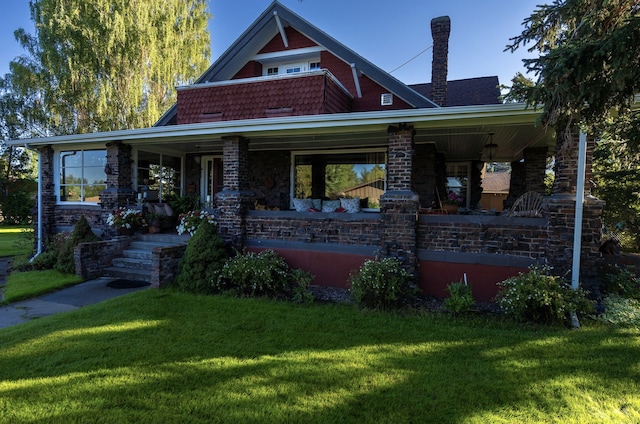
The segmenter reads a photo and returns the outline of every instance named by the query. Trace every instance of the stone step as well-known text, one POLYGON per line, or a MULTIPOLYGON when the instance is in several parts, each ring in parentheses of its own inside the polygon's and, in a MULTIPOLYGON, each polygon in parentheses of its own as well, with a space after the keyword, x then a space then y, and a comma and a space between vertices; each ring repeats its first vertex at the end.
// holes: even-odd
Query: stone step
POLYGON ((104 269, 103 275, 107 277, 119 278, 149 282, 151 281, 151 272, 148 270, 144 270, 129 268, 124 268, 113 266, 104 269))
POLYGON ((151 272, 152 262, 150 259, 133 258, 127 257, 122 258, 115 258, 112 262, 114 267, 133 269, 148 270, 146 271, 151 272))
POLYGON ((152 257, 152 251, 147 249, 127 249, 122 252, 124 257, 134 259, 147 260, 151 261, 152 257))
POLYGON ((190 237, 190 236, 186 234, 182 235, 172 234, 166 234, 163 233, 159 234, 145 234, 140 236, 138 240, 146 242, 160 243, 166 246, 178 245, 187 243, 190 237))
POLYGON ((135 240, 137 241, 132 241, 130 245, 130 248, 136 250, 147 250, 151 252, 154 248, 159 247, 163 247, 170 246, 170 245, 160 242, 143 241, 139 241, 135 240))

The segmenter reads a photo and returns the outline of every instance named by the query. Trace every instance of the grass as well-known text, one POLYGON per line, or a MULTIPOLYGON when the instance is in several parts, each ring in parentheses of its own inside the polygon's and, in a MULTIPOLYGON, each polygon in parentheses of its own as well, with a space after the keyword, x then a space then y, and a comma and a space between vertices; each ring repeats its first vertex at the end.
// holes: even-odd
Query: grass
POLYGON ((0 226, 0 257, 8 257, 25 256, 33 252, 33 238, 27 236, 33 232, 32 228, 27 226, 0 226))
POLYGON ((82 279, 72 274, 64 274, 54 270, 44 270, 42 271, 14 272, 7 277, 7 281, 2 293, 4 297, 1 303, 9 303, 38 296, 47 293, 82 282, 82 279))
POLYGON ((0 423, 42 422, 195 423, 235 422, 248 423, 406 423, 410 422, 465 423, 575 423, 640 422, 640 330, 615 330, 592 323, 576 331, 509 324, 493 318, 474 317, 454 319, 447 315, 399 315, 360 311, 348 305, 315 305, 307 307, 261 300, 193 296, 161 290, 146 290, 88 307, 0 330, 0 423))

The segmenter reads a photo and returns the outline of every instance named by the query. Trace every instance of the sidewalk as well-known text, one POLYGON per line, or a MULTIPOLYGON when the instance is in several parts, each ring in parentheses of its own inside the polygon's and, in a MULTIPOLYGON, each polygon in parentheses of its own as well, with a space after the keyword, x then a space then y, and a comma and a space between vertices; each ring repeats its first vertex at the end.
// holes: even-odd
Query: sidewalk
MULTIPOLYGON (((146 289, 151 286, 132 288, 116 289, 106 286, 115 278, 102 277, 32 299, 21 301, 8 305, 0 305, 0 329, 23 323, 34 319, 72 310, 133 292, 146 289)), ((0 259, 0 288, 5 285, 7 270, 9 265, 6 260, 0 259)))

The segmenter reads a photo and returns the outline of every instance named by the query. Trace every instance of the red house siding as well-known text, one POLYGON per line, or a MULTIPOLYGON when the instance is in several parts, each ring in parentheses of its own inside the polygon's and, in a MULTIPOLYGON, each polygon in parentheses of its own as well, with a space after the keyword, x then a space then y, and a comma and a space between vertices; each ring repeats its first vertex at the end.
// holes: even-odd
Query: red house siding
POLYGON ((256 61, 250 61, 237 73, 233 76, 232 80, 247 78, 257 77, 262 76, 262 64, 256 61))
POLYGON ((196 123, 217 120, 223 121, 281 116, 294 116, 349 112, 350 99, 327 75, 320 73, 283 79, 278 78, 266 80, 226 85, 204 87, 178 91, 178 124, 196 123))
POLYGON ((282 37, 278 34, 259 51, 259 54, 276 52, 302 48, 315 47, 318 45, 296 30, 290 27, 288 27, 284 29, 288 40, 289 47, 287 48, 283 45, 282 37))
POLYGON ((394 96, 393 106, 381 106, 380 98, 382 94, 390 92, 364 75, 359 78, 362 97, 358 99, 351 66, 329 52, 323 51, 321 54, 321 67, 329 70, 344 86, 353 96, 352 111, 359 112, 385 110, 412 109, 412 107, 404 101, 394 96))

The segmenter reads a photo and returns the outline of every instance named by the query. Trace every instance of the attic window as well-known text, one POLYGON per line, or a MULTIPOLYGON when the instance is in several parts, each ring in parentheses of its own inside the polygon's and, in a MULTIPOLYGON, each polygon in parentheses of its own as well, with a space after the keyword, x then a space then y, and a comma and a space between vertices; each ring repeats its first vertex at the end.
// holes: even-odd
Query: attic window
POLYGON ((388 106, 393 105, 393 95, 390 93, 385 93, 381 95, 381 105, 384 106, 388 106))
POLYGON ((278 67, 269 67, 271 68, 267 68, 267 76, 271 76, 278 75, 278 67))
POLYGON ((320 62, 311 62, 309 65, 309 69, 312 70, 319 70, 320 68, 320 62))

